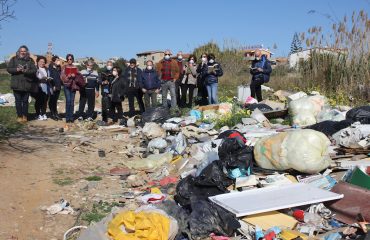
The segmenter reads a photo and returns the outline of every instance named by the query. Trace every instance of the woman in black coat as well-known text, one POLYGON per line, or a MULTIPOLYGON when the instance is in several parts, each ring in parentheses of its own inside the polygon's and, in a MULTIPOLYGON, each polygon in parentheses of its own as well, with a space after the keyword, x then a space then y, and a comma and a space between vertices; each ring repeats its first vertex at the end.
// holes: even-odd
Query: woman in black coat
POLYGON ((114 67, 112 73, 114 77, 114 78, 111 83, 110 90, 110 94, 111 106, 110 108, 111 112, 111 116, 113 120, 113 122, 117 122, 118 120, 123 118, 123 115, 122 102, 124 99, 125 91, 125 87, 124 78, 122 75, 122 69, 119 67, 114 67))

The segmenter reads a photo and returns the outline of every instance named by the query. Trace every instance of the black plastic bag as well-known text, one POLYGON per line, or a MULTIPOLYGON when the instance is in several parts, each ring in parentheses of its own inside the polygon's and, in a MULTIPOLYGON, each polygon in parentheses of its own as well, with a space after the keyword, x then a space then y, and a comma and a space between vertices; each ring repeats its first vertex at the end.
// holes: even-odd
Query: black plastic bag
POLYGON ((236 168, 248 170, 249 169, 251 173, 254 159, 253 147, 251 147, 240 144, 240 141, 236 138, 225 138, 219 147, 218 152, 219 158, 222 166, 229 170, 232 170, 236 168))
POLYGON ((315 130, 323 133, 327 136, 330 137, 336 133, 337 132, 345 128, 349 127, 352 123, 352 122, 348 120, 339 121, 333 121, 327 120, 329 121, 324 121, 307 127, 305 128, 315 130))
POLYGON ((273 111, 273 107, 272 109, 271 107, 267 105, 262 103, 257 103, 259 104, 251 104, 245 105, 245 108, 250 110, 253 111, 258 108, 261 112, 266 112, 273 111))
POLYGON ((147 122, 151 122, 164 123, 165 121, 171 117, 170 114, 169 108, 161 106, 163 107, 151 108, 147 109, 142 115, 142 123, 144 124, 147 122))
POLYGON ((176 188, 176 194, 174 198, 176 202, 183 206, 187 207, 190 203, 190 199, 192 196, 196 196, 201 199, 208 199, 208 197, 217 195, 229 192, 226 188, 234 182, 228 178, 226 174, 222 171, 222 167, 219 161, 214 161, 203 170, 199 176, 195 178, 189 175, 185 179, 180 180, 176 188))
POLYGON ((243 134, 236 130, 227 130, 223 132, 219 134, 220 135, 216 138, 219 139, 235 138, 239 141, 237 142, 241 145, 240 146, 246 145, 245 144, 247 141, 243 134))
POLYGON ((191 205, 192 211, 190 215, 189 222, 190 231, 192 239, 200 239, 207 238, 211 233, 215 233, 217 235, 228 236, 232 236, 237 229, 241 227, 241 225, 233 214, 227 211, 213 203, 204 199, 200 199, 195 196, 191 198, 191 205))
POLYGON ((370 124, 370 106, 362 106, 360 107, 354 108, 350 110, 346 113, 346 119, 349 120, 353 122, 359 122, 362 124, 370 124))

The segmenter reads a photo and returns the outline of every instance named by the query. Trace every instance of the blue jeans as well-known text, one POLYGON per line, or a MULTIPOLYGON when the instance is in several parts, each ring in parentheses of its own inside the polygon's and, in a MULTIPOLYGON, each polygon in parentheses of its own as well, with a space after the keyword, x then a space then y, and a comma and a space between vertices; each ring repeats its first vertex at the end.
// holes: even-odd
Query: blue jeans
POLYGON ((210 83, 212 84, 207 84, 206 87, 208 95, 208 103, 211 104, 218 104, 218 83, 210 83))
POLYGON ((64 87, 64 91, 66 100, 66 121, 73 121, 74 119, 73 117, 74 109, 75 91, 72 91, 71 89, 64 87))

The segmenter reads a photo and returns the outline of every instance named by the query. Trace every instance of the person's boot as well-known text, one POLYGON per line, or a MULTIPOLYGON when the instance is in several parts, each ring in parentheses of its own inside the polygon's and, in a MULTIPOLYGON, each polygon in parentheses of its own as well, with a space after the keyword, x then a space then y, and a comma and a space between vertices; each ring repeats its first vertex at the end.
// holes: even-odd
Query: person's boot
POLYGON ((55 112, 51 112, 50 114, 50 118, 54 120, 54 121, 58 121, 58 118, 57 120, 55 112))
POLYGON ((55 112, 55 115, 56 119, 60 121, 61 119, 62 121, 62 117, 57 113, 59 112, 55 112))

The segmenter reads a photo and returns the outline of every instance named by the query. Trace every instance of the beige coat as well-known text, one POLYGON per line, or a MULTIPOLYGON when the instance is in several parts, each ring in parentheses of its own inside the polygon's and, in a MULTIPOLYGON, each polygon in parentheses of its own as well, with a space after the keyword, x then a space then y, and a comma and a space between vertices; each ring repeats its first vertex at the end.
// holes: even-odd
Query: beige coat
POLYGON ((184 84, 187 82, 185 81, 188 80, 188 82, 186 83, 190 84, 196 85, 197 83, 197 78, 196 65, 191 65, 188 63, 186 63, 184 67, 184 71, 185 73, 181 83, 184 84))

